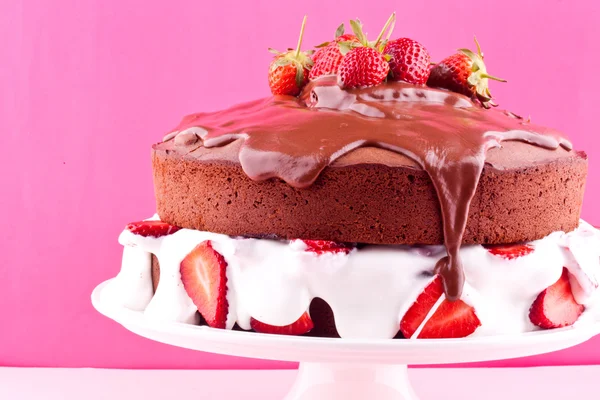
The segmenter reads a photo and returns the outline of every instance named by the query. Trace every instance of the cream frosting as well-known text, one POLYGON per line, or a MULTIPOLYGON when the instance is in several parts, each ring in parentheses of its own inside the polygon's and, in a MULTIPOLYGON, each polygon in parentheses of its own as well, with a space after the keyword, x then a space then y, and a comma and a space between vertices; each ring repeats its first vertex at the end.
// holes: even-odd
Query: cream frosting
MULTIPOLYGON (((186 229, 181 229, 173 234, 158 238, 138 236, 124 229, 118 241, 125 246, 121 270, 104 293, 108 302, 138 311, 143 311, 146 317, 163 322, 198 323, 197 310, 183 286, 179 270, 181 261, 200 241, 211 240, 215 249, 223 255, 227 263, 229 313, 226 327, 231 330, 236 322, 242 329, 250 329, 251 317, 271 325, 281 326, 293 323, 307 310, 313 298, 320 297, 330 305, 333 311, 337 330, 342 338, 393 338, 398 331, 401 318, 431 280, 435 262, 446 253, 443 246, 394 246, 368 245, 345 253, 328 253, 320 255, 306 251, 306 245, 301 240, 285 241, 231 237, 219 234, 186 229), (156 293, 152 293, 150 253, 157 255, 162 274, 156 293)), ((539 293, 559 279, 563 266, 568 268, 575 298, 591 312, 599 313, 597 288, 600 281, 600 232, 582 220, 580 227, 570 233, 556 232, 544 238, 530 243, 536 249, 528 255, 509 260, 493 255, 481 245, 462 246, 461 251, 466 279, 462 300, 473 306, 482 323, 473 335, 513 334, 537 329, 528 319, 529 308, 539 293)), ((415 338, 426 323, 427 318, 417 332, 415 338)))

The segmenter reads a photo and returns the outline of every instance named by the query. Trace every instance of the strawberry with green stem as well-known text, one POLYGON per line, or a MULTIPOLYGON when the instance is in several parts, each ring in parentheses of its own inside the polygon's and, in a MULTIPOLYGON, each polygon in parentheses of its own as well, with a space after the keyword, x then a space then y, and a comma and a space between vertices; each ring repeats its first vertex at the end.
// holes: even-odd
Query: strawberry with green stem
POLYGON ((345 26, 342 22, 337 28, 335 32, 333 41, 327 41, 316 46, 314 46, 318 49, 320 49, 344 41, 357 41, 356 35, 352 34, 345 34, 345 26))
POLYGON ((336 74, 340 64, 344 56, 340 49, 339 42, 354 42, 358 43, 358 40, 354 34, 344 34, 344 24, 341 24, 337 29, 335 33, 335 39, 331 42, 326 42, 318 45, 316 50, 312 57, 314 64, 311 68, 309 78, 312 80, 324 75, 329 75, 336 74))
POLYGON ((339 43, 341 51, 344 57, 339 66, 338 73, 338 84, 344 88, 350 88, 374 86, 382 83, 385 79, 389 71, 388 58, 382 54, 393 29, 396 17, 394 12, 387 21, 384 27, 375 41, 369 41, 363 31, 361 23, 355 20, 350 21, 352 29, 359 42, 353 42, 347 41, 339 43))
POLYGON ((335 32, 333 41, 327 41, 315 46, 317 50, 313 53, 312 58, 315 63, 318 60, 324 49, 330 46, 336 46, 338 42, 347 41, 357 41, 355 34, 345 34, 345 26, 342 22, 337 28, 335 32))
POLYGON ((301 52, 301 47, 306 21, 306 15, 302 23, 299 39, 296 49, 282 53, 272 49, 268 49, 276 55, 270 65, 268 76, 269 84, 272 94, 277 95, 289 95, 294 96, 298 95, 308 80, 309 71, 313 64, 313 62, 308 52, 301 52))
POLYGON ((477 54, 468 49, 459 49, 457 53, 446 58, 431 68, 430 74, 427 82, 427 86, 447 89, 465 95, 479 101, 485 108, 496 105, 493 101, 488 85, 489 79, 504 82, 506 81, 488 74, 484 61, 483 53, 476 37, 475 41, 477 48, 477 54))

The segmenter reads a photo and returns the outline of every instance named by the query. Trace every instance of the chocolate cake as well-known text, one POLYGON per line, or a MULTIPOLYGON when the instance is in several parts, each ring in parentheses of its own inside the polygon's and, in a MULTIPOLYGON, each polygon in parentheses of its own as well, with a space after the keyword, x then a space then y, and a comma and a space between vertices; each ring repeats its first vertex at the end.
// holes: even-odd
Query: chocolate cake
MULTIPOLYGON (((576 194, 567 205, 570 209, 581 203, 586 159, 555 151, 561 146, 571 151, 571 144, 559 132, 533 125, 512 113, 480 108, 459 94, 396 82, 363 89, 343 90, 332 78, 325 77, 309 82, 299 99, 286 97, 253 101, 215 114, 189 115, 165 142, 172 142, 171 154, 181 148, 185 155, 169 162, 170 157, 155 155, 154 160, 158 212, 161 219, 180 226, 232 235, 339 240, 348 242, 422 244, 439 243, 442 236, 449 254, 439 266, 449 298, 460 298, 463 280, 458 251, 464 239, 470 209, 485 163, 487 150, 500 145, 502 140, 521 140, 555 152, 531 152, 540 156, 539 166, 535 166, 536 160, 510 168, 510 158, 498 154, 495 167, 505 171, 489 181, 479 196, 488 194, 502 204, 531 198, 530 190, 543 195, 515 213, 521 224, 540 215, 545 206, 540 199, 564 202, 570 185, 546 198, 537 183, 550 179, 570 182, 568 173, 576 172, 576 194), (389 150, 378 158, 385 166, 363 167, 374 164, 363 152, 364 162, 332 169, 315 189, 314 184, 329 164, 365 145, 375 145, 389 150), (216 163, 234 162, 238 159, 246 175, 255 180, 278 179, 285 181, 279 187, 255 184, 223 165, 215 167, 216 163), (389 168, 391 150, 408 156, 425 170, 427 176, 417 174, 415 166, 389 168), (500 185, 507 179, 515 186, 521 175, 531 181, 512 192, 525 190, 524 197, 506 198, 500 185), (231 204, 218 204, 203 188, 215 184, 226 193, 234 189, 231 204), (254 218, 248 217, 248 204, 234 198, 252 198, 252 207, 261 211, 254 218), (232 227, 231 210, 247 222, 245 226, 232 227), (296 194, 281 188, 286 185, 317 194, 312 199, 308 193, 296 194), (181 197, 189 187, 192 199, 209 204, 198 205, 181 197), (364 193, 373 193, 379 201, 370 204, 364 193), (211 148, 227 145, 219 157, 211 148), (210 164, 200 161, 193 165, 193 158, 201 160, 209 153, 210 164), (388 215, 396 215, 397 223, 387 224, 388 215), (288 219, 277 222, 277 215, 291 215, 288 219), (355 228, 348 223, 358 219, 362 222, 355 228), (353 210, 339 210, 338 202, 353 210), (415 207, 429 200, 429 207, 415 207), (175 204, 179 212, 175 213, 169 204, 175 204), (169 188, 180 179, 185 183, 169 188), (166 193, 174 193, 176 197, 171 200, 166 193), (301 206, 286 207, 289 202, 301 206), (416 232, 407 236, 407 228, 416 232), (401 203, 404 209, 394 208, 401 203)), ((489 230, 490 222, 509 211, 505 208, 490 213, 483 207, 475 210, 470 232, 475 243, 518 241, 540 238, 560 227, 575 228, 579 217, 577 212, 567 216, 561 208, 558 223, 547 227, 519 228, 514 223, 489 230), (508 232, 499 236, 498 229, 508 232)))
POLYGON ((595 300, 600 280, 600 232, 579 219, 587 171, 587 155, 575 149, 563 133, 532 122, 493 104, 487 85, 489 78, 480 48, 476 53, 464 49, 431 67, 425 48, 408 38, 388 41, 382 33, 376 41, 369 42, 354 20, 355 35, 342 35, 309 57, 298 49, 278 54, 270 68, 269 81, 273 96, 233 106, 223 111, 189 115, 151 150, 157 209, 156 217, 129 224, 118 239, 125 247, 122 269, 113 286, 120 305, 145 312, 146 317, 162 321, 204 324, 213 328, 251 330, 262 333, 351 338, 440 338, 508 334, 573 325, 595 300), (136 292, 121 289, 136 286, 136 292))
MULTIPOLYGON (((231 143, 224 148, 228 153, 223 160, 203 159, 203 155, 211 151, 201 147, 190 153, 167 142, 154 146, 152 159, 158 213, 162 220, 176 226, 237 236, 286 239, 304 238, 356 243, 385 244, 443 244, 442 216, 434 187, 426 172, 408 157, 383 149, 370 147, 358 149, 341 157, 322 173, 314 184, 305 189, 295 188, 276 178, 265 181, 255 181, 247 177, 237 161, 231 161, 241 143, 231 143)), ((502 147, 489 150, 477 190, 472 199, 463 244, 495 244, 537 240, 555 231, 571 231, 578 226, 587 170, 586 154, 562 149, 549 150, 518 142, 505 142, 502 147)))

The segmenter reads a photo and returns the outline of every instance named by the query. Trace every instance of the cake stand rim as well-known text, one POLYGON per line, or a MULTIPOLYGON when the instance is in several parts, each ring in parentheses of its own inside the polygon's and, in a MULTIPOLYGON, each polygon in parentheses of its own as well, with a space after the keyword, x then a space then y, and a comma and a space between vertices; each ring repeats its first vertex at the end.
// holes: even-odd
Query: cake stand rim
POLYGON ((182 323, 157 321, 144 316, 143 311, 136 311, 102 301, 102 292, 115 278, 111 278, 97 285, 91 295, 92 304, 97 311, 120 324, 134 333, 152 340, 194 350, 234 356, 273 360, 328 363, 411 364, 443 364, 500 360, 542 354, 575 346, 588 340, 600 333, 600 321, 576 324, 570 327, 536 331, 510 335, 480 336, 457 339, 347 339, 276 335, 219 329, 182 323))

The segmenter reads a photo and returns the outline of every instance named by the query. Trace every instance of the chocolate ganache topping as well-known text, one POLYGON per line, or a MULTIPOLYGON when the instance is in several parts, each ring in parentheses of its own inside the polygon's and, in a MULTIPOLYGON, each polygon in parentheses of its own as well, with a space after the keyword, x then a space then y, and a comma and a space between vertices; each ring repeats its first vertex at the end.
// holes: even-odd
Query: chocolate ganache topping
POLYGON ((464 283, 464 276, 459 251, 467 221, 471 199, 475 193, 485 161, 487 150, 506 140, 517 140, 550 149, 561 147, 571 150, 571 143, 558 131, 534 125, 510 112, 483 108, 462 95, 447 91, 412 85, 401 82, 391 82, 369 88, 345 90, 339 87, 334 76, 326 76, 308 83, 299 98, 288 96, 276 96, 240 104, 219 112, 194 114, 186 117, 174 131, 165 137, 164 141, 174 140, 174 145, 190 152, 201 145, 207 148, 223 146, 237 140, 243 142, 239 148, 238 158, 242 168, 251 179, 260 180, 279 178, 297 188, 307 188, 317 179, 322 170, 339 157, 361 146, 375 146, 403 154, 415 160, 428 173, 437 193, 443 218, 444 243, 448 254, 438 261, 434 271, 442 276, 446 297, 450 300, 460 299, 464 283))

